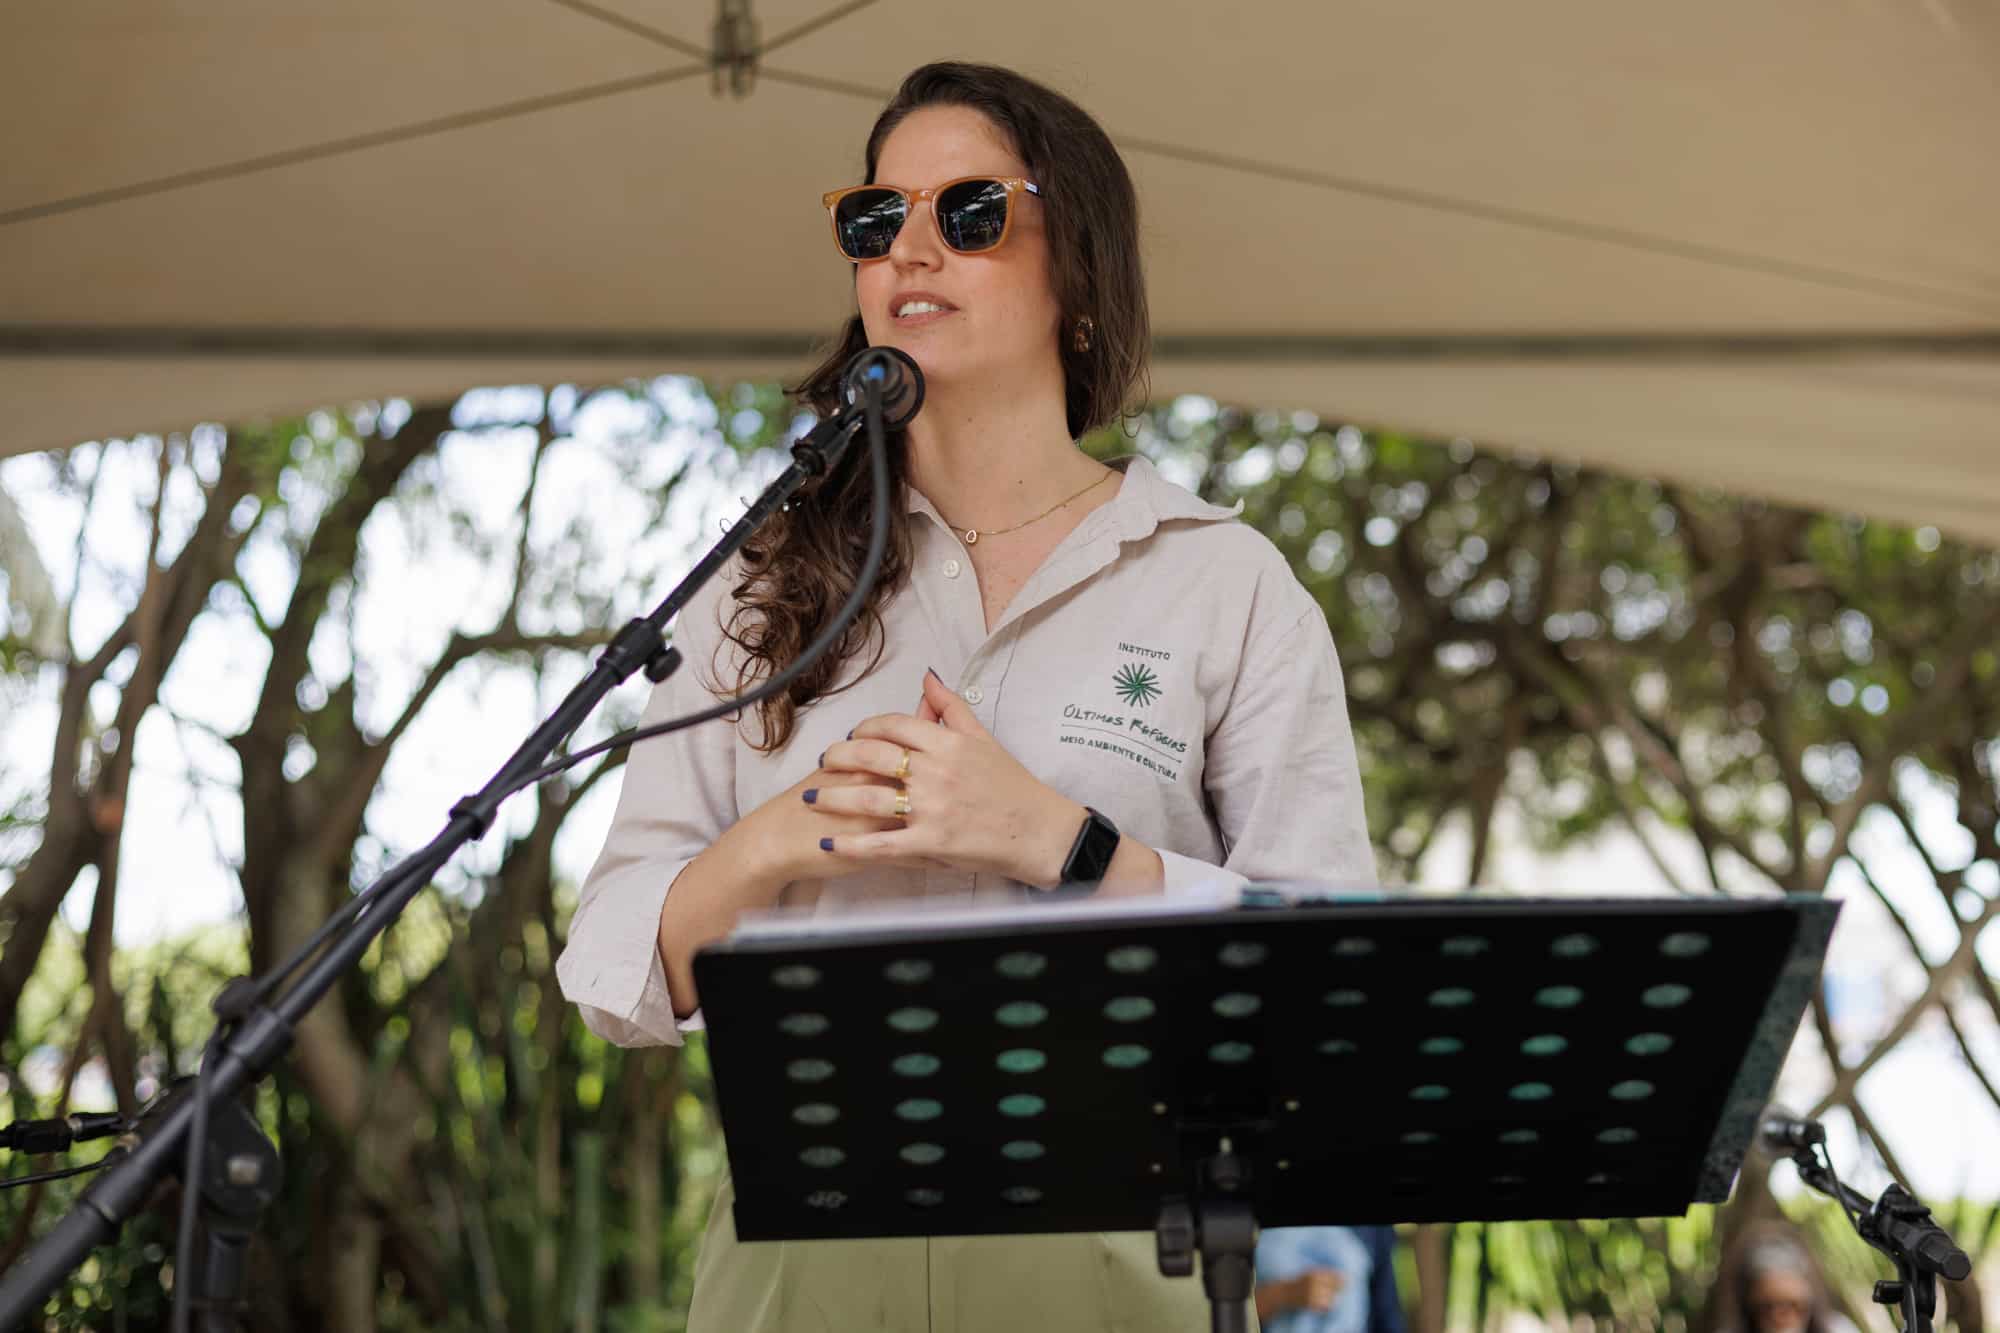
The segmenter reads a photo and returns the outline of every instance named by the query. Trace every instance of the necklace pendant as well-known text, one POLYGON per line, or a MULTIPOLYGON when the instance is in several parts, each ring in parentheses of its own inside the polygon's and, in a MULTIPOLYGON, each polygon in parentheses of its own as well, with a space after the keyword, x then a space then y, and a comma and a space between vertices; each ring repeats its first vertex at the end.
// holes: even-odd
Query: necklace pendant
POLYGON ((973 529, 968 529, 965 534, 965 540, 967 545, 976 544, 979 534, 977 530, 973 529))

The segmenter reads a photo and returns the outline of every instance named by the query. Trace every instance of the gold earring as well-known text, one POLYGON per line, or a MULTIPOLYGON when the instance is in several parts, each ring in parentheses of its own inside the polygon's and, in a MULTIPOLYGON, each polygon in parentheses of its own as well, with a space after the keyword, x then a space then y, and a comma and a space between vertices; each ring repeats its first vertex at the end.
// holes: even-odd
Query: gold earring
POLYGON ((1094 322, 1089 316, 1079 318, 1075 326, 1073 345, 1078 353, 1089 352, 1091 345, 1091 335, 1094 330, 1094 322))

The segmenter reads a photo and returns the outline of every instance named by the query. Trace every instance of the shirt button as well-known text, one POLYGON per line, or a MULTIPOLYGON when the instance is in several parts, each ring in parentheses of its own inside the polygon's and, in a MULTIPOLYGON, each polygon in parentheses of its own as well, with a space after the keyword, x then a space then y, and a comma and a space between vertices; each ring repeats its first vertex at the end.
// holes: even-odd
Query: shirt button
POLYGON ((943 572, 947 578, 958 578, 962 570, 961 562, 955 558, 944 561, 943 572))
POLYGON ((983 702, 984 695, 982 689, 976 685, 965 687, 962 693, 964 700, 973 705, 977 705, 983 702))

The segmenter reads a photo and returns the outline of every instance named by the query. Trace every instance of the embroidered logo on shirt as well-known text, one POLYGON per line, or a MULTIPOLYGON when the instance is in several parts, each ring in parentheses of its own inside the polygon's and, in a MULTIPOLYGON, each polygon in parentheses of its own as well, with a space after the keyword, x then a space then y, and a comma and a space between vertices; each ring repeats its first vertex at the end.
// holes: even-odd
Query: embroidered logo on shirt
POLYGON ((1119 696, 1127 704, 1143 706, 1151 703, 1162 693, 1157 677, 1144 664, 1128 663, 1114 675, 1114 685, 1119 696))

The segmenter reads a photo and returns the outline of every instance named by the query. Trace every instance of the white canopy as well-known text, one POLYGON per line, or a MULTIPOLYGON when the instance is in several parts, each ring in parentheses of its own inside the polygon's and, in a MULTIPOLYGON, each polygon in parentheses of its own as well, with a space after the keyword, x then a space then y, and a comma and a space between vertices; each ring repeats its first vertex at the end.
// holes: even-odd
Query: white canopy
POLYGON ((794 375, 848 307, 848 271, 830 251, 819 193, 857 178, 865 130, 904 72, 948 55, 1008 64, 1069 92, 1113 132, 1140 184, 1157 333, 1154 389, 1283 407, 1937 526, 1996 545, 2000 538, 2000 12, 1981 0, 1695 0, 1643 11, 1587 0, 1452 4, 1010 0, 720 0, 749 14, 762 48, 740 65, 710 54, 724 28, 706 0, 370 0, 275 6, 243 0, 85 0, 14 8, 0 23, 0 114, 8 127, 0 210, 0 454, 386 394, 433 396, 476 384, 662 373, 794 375))

